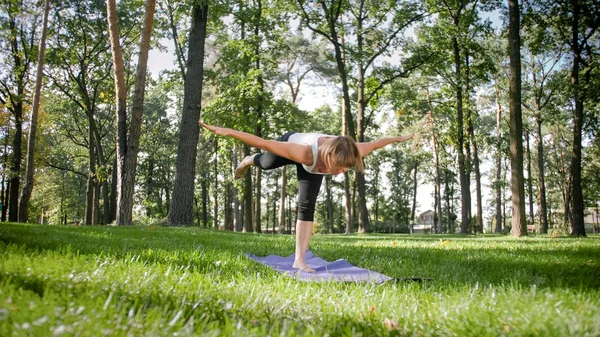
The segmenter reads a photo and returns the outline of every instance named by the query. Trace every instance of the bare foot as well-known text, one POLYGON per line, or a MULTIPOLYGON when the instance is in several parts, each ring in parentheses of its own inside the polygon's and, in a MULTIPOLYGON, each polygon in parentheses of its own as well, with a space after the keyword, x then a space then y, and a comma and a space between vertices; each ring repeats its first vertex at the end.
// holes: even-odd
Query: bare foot
POLYGON ((245 174, 246 172, 253 163, 254 157, 256 155, 250 155, 246 157, 245 157, 237 167, 234 172, 234 176, 236 180, 237 179, 242 178, 245 174))
POLYGON ((308 266, 305 262, 300 262, 296 261, 293 265, 293 268, 296 268, 302 271, 311 273, 315 273, 316 271, 308 266))

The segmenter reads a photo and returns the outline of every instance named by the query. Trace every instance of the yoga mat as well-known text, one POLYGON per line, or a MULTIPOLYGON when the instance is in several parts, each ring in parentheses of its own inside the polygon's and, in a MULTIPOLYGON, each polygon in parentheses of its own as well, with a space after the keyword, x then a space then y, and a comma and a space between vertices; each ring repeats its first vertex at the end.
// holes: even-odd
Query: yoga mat
POLYGON ((305 260, 308 266, 316 270, 316 273, 310 273, 302 271, 292 267, 295 258, 295 254, 285 257, 275 255, 271 255, 264 257, 260 257, 250 254, 245 254, 250 258, 273 269, 283 273, 288 276, 295 278, 302 281, 312 281, 321 282, 326 281, 349 282, 364 282, 381 283, 394 279, 378 272, 354 266, 344 259, 340 259, 333 262, 330 262, 316 256, 309 250, 306 252, 305 260))

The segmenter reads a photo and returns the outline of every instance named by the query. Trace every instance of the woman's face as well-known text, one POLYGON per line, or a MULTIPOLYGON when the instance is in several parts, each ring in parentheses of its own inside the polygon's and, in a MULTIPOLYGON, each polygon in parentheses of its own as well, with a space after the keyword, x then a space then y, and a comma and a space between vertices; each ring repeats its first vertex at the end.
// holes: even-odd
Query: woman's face
POLYGON ((329 167, 329 170, 331 174, 335 176, 346 172, 350 169, 346 167, 342 167, 335 165, 331 166, 333 167, 329 167))

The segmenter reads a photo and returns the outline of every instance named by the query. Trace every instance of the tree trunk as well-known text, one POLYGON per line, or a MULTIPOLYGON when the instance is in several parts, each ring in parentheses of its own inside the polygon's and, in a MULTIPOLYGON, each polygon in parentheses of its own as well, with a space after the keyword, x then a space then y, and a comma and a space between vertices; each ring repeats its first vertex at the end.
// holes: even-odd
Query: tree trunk
MULTIPOLYGON (((477 219, 476 228, 474 228, 474 232, 483 231, 483 212, 481 184, 481 176, 477 142, 474 132, 473 117, 470 105, 467 111, 467 128, 472 152, 468 153, 468 158, 470 158, 472 153, 472 163, 468 167, 472 166, 475 173, 476 193, 476 207, 477 219)), ((469 57, 467 54, 466 61, 466 88, 467 96, 470 91, 470 68, 469 57)), ((467 177, 470 182, 470 168, 467 177)), ((471 213, 468 218, 472 219, 471 213)), ((471 196, 469 192, 469 200, 471 196)), ((467 145, 467 150, 470 148, 467 145)))
POLYGON ((529 132, 526 131, 525 134, 526 145, 527 161, 527 170, 528 174, 527 181, 528 188, 529 210, 529 222, 532 226, 534 223, 534 218, 533 203, 534 205, 533 196, 533 186, 532 173, 531 158, 531 154, 529 136, 529 132))
POLYGON ((538 141, 537 145, 538 159, 537 163, 538 165, 538 174, 539 196, 540 232, 542 234, 547 234, 548 230, 547 207, 546 197, 545 182, 544 170, 545 170, 544 158, 543 137, 541 129, 542 123, 541 112, 538 112, 537 121, 536 119, 537 125, 538 141))
POLYGON ((452 209, 450 201, 451 194, 454 193, 450 191, 449 180, 450 179, 445 179, 445 193, 446 215, 446 221, 445 232, 454 234, 455 233, 450 231, 451 227, 453 224, 451 218, 452 220, 451 214, 452 216, 452 209))
MULTIPOLYGON (((202 227, 207 228, 208 224, 208 203, 207 205, 208 198, 208 194, 207 179, 203 178, 200 180, 201 190, 202 213, 198 220, 199 224, 201 218, 202 227)), ((195 207, 198 208, 198 206, 195 207)))
MULTIPOLYGON (((252 175, 251 177, 252 170, 248 170, 245 174, 244 179, 244 221, 243 219, 244 227, 243 232, 253 232, 253 213, 252 190, 252 175)), ((244 144, 244 158, 250 155, 250 147, 244 144)))
MULTIPOLYGON (((218 146, 218 142, 215 138, 214 145, 215 154, 214 167, 213 165, 214 171, 213 200, 213 228, 217 229, 219 228, 218 213, 218 208, 219 204, 218 199, 218 194, 219 189, 218 180, 219 175, 218 174, 218 152, 219 148, 218 146)), ((226 189, 225 188, 227 194, 227 187, 226 189)))
POLYGON ((22 126, 23 102, 21 101, 14 107, 15 125, 15 134, 12 145, 12 153, 13 155, 10 173, 11 175, 10 182, 9 205, 8 220, 12 222, 18 221, 18 213, 20 177, 22 153, 22 126))
POLYGON ((344 183, 345 205, 345 212, 346 228, 345 233, 347 234, 352 233, 353 229, 353 224, 352 203, 352 199, 350 187, 350 178, 346 171, 344 174, 344 183))
POLYGON ((496 150, 496 178, 494 186, 495 186, 496 198, 496 222, 495 233, 502 233, 502 205, 503 203, 502 196, 502 134, 501 123, 502 107, 500 103, 500 99, 499 88, 495 85, 496 98, 497 110, 497 119, 496 117, 497 125, 496 150))
MULTIPOLYGON (((117 191, 117 160, 116 155, 113 160, 112 168, 111 173, 111 180, 110 203, 110 218, 108 222, 108 223, 112 223, 116 218, 117 191)), ((168 195, 167 198, 168 200, 168 195)))
MULTIPOLYGON (((575 90, 575 113, 573 121, 573 138, 571 163, 572 191, 572 225, 571 236, 580 237, 586 237, 584 221, 584 204, 583 193, 581 184, 582 158, 582 151, 581 147, 584 116, 585 86, 581 86, 579 73, 580 69, 582 49, 579 35, 581 8, 578 0, 571 0, 573 17, 572 26, 572 38, 571 45, 573 49, 573 62, 571 74, 571 82, 575 90)), ((585 70, 589 74, 590 70, 585 70)))
MULTIPOLYGON (((456 103, 457 113, 456 117, 457 123, 457 142, 458 162, 459 176, 461 191, 461 220, 460 233, 464 234, 468 233, 468 227, 470 223, 470 190, 465 159, 464 148, 464 134, 463 99, 461 75, 461 58, 458 40, 455 36, 453 39, 453 43, 455 70, 455 79, 457 83, 455 90, 456 90, 456 103)), ((455 20, 455 25, 458 26, 458 20, 455 20)))
POLYGON ((140 44, 140 51, 138 61, 131 120, 129 128, 129 133, 127 137, 126 91, 123 68, 123 59, 119 39, 119 30, 118 26, 115 0, 108 0, 111 40, 111 49, 113 53, 113 62, 115 74, 115 83, 118 100, 117 105, 117 157, 118 167, 117 208, 116 221, 117 225, 132 225, 135 179, 137 167, 137 157, 139 150, 139 141, 141 129, 147 72, 147 63, 155 9, 155 0, 147 0, 140 44))
POLYGON ((480 160, 479 162, 478 147, 475 138, 472 138, 473 156, 474 162, 473 162, 475 174, 476 188, 477 210, 476 209, 477 215, 477 230, 483 232, 483 207, 481 181, 480 160))
POLYGON ((334 231, 333 207, 333 203, 331 189, 331 183, 332 179, 331 175, 327 175, 325 178, 325 184, 327 208, 327 215, 328 233, 333 233, 334 231))
POLYGON ((127 96, 124 72, 123 58, 121 49, 116 0, 107 0, 107 10, 113 66, 116 97, 116 127, 117 131, 116 136, 117 179, 117 209, 116 218, 117 224, 124 225, 131 224, 124 215, 120 205, 125 192, 121 189, 128 187, 123 181, 125 173, 125 159, 127 148, 127 113, 126 104, 127 96))
POLYGON ((44 14, 42 26, 42 30, 37 61, 37 68, 36 81, 33 102, 28 141, 28 145, 26 166, 25 183, 22 190, 19 208, 19 222, 28 222, 29 201, 33 190, 35 165, 34 160, 37 129, 40 100, 43 76, 43 70, 45 58, 46 40, 48 25, 48 16, 50 8, 50 0, 44 0, 44 14))
MULTIPOLYGON (((254 48, 255 68, 259 73, 257 80, 259 87, 259 96, 256 108, 257 116, 257 120, 262 120, 263 114, 264 81, 262 75, 260 75, 262 54, 260 49, 260 45, 262 41, 260 36, 262 15, 263 8, 262 5, 262 0, 255 0, 256 8, 256 13, 254 29, 254 39, 255 43, 254 48)), ((255 170, 255 184, 256 196, 254 205, 253 220, 253 230, 258 233, 262 232, 261 226, 262 214, 261 215, 262 207, 262 170, 255 170)), ((262 138, 262 131, 260 123, 258 123, 255 135, 262 138)))
POLYGON ((415 215, 417 200, 417 191, 418 183, 417 179, 418 167, 418 162, 416 161, 414 162, 413 185, 413 199, 410 218, 411 230, 411 235, 413 231, 413 227, 415 220, 415 215))
POLYGON ((7 208, 9 197, 9 192, 10 188, 9 183, 6 178, 7 169, 8 163, 8 147, 9 129, 6 125, 5 141, 4 146, 4 153, 2 167, 2 176, 0 200, 1 210, 0 209, 1 215, 0 221, 5 222, 7 219, 7 214, 8 206, 7 208))
POLYGON ((517 237, 527 235, 527 227, 525 212, 525 206, 523 168, 523 147, 522 140, 523 136, 522 123, 521 100, 521 79, 520 27, 520 14, 519 5, 516 0, 508 0, 509 14, 509 42, 510 64, 510 142, 511 170, 512 217, 512 236, 517 237))
MULTIPOLYGON (((437 226, 436 233, 441 233, 442 227, 442 211, 441 188, 440 174, 439 159, 439 154, 437 140, 434 127, 432 127, 431 130, 433 149, 434 160, 435 168, 435 173, 434 212, 434 222, 437 218, 437 226)), ((429 87, 427 87, 426 94, 428 104, 430 113, 432 117, 432 123, 434 123, 433 116, 433 107, 430 96, 429 91, 429 87)), ((436 227, 434 224, 434 228, 436 227)))
MULTIPOLYGON (((242 215, 240 210, 241 204, 240 192, 238 188, 235 188, 235 194, 233 207, 234 209, 234 230, 237 232, 241 232, 243 229, 243 222, 242 215)), ((235 169, 238 165, 238 154, 239 146, 236 144, 234 144, 233 162, 232 163, 235 169)))
POLYGON ((171 205, 169 211, 168 220, 169 226, 193 224, 193 204, 197 149, 199 134, 199 126, 198 122, 200 115, 204 65, 204 44, 206 36, 206 29, 208 18, 208 4, 202 2, 195 5, 193 9, 192 27, 190 31, 186 80, 184 86, 184 104, 178 146, 175 180, 171 205))
POLYGON ((286 220, 285 214, 286 206, 285 208, 286 194, 287 174, 286 176, 287 166, 282 167, 280 182, 280 195, 278 223, 278 233, 281 234, 284 232, 285 226, 285 218, 286 220))
POLYGON ((88 173, 86 183, 86 199, 84 224, 89 225, 93 224, 94 194, 94 181, 96 174, 96 165, 95 160, 96 158, 94 149, 95 147, 95 140, 93 132, 93 111, 87 111, 88 119, 88 173))

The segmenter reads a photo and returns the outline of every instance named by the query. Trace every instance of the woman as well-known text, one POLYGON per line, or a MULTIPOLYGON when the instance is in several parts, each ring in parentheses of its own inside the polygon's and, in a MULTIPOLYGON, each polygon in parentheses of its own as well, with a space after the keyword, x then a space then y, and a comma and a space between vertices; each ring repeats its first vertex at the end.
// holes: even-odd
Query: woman
POLYGON ((362 172, 364 168, 362 158, 375 150, 396 142, 402 142, 412 139, 414 135, 381 138, 373 141, 356 143, 352 138, 345 136, 334 136, 312 133, 300 133, 290 132, 285 134, 276 141, 272 140, 267 140, 245 132, 215 126, 199 121, 200 125, 217 135, 233 137, 249 145, 267 152, 246 156, 235 170, 235 178, 241 178, 250 166, 256 166, 264 170, 269 170, 292 164, 297 166, 298 186, 295 260, 293 267, 306 272, 316 272, 305 263, 305 256, 312 233, 316 200, 318 195, 324 174, 338 175, 347 171, 351 168, 362 172))

